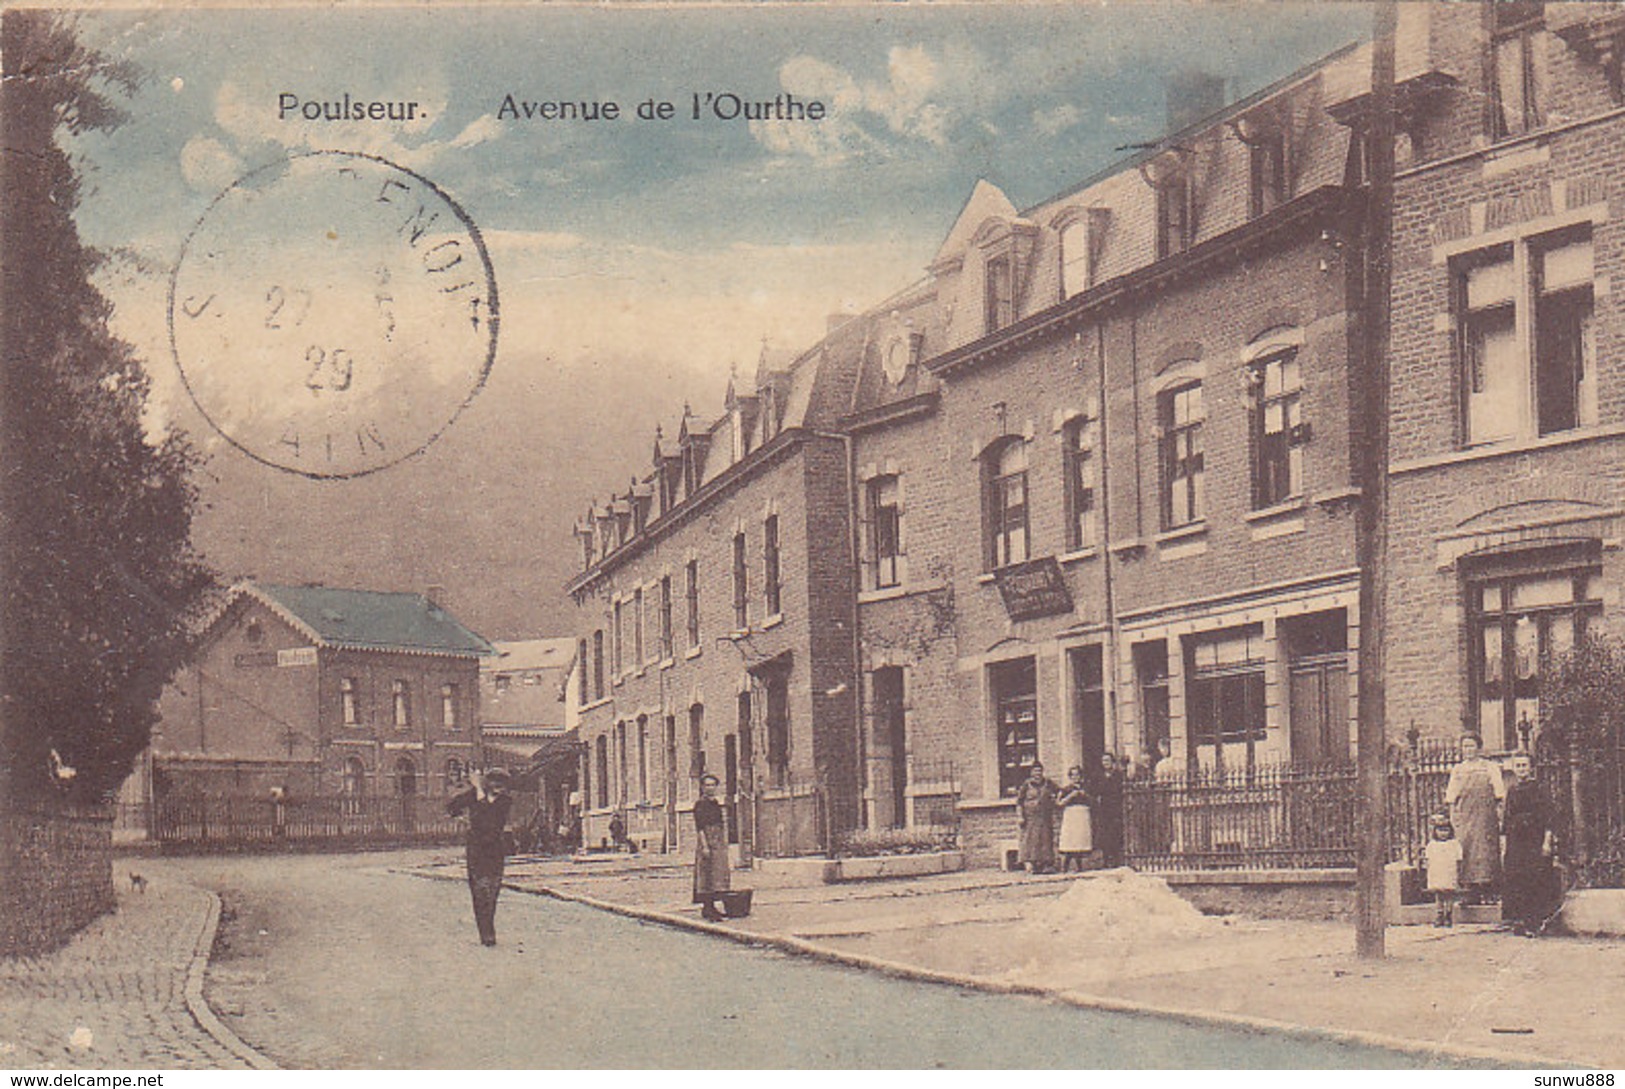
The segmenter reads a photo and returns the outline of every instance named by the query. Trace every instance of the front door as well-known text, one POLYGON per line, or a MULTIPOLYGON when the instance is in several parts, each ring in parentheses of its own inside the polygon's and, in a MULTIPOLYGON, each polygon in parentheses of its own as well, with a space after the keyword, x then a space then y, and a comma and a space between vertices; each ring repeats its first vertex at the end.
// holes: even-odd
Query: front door
POLYGON ((1300 763, 1343 762, 1349 759, 1349 729, 1346 654, 1335 653, 1293 660, 1290 670, 1290 749, 1292 761, 1300 763))
POLYGON ((1072 670, 1074 715, 1077 743, 1075 751, 1087 778, 1093 777, 1101 766, 1101 757, 1106 751, 1106 724, 1102 648, 1097 645, 1077 648, 1070 651, 1072 670))
POLYGON ((908 775, 904 681, 903 670, 897 666, 875 670, 873 677, 874 728, 879 768, 884 773, 876 784, 878 808, 876 823, 882 827, 903 828, 908 824, 907 793, 908 775))

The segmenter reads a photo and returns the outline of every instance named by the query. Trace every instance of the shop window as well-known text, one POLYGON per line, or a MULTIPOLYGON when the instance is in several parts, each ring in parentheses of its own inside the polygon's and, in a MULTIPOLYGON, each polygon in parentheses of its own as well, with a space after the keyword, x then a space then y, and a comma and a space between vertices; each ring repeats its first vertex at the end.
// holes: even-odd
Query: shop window
POLYGON ((1265 657, 1262 625, 1249 626, 1191 638, 1186 642, 1186 712, 1191 746, 1200 758, 1204 748, 1211 751, 1215 765, 1223 768, 1224 746, 1243 742, 1247 747, 1248 763, 1252 763, 1253 745, 1266 737, 1265 688, 1265 657))
POLYGON ((989 666, 989 679, 994 707, 1000 794, 1007 797, 1016 794, 1022 781, 1029 777, 1032 766, 1039 761, 1036 668, 1036 660, 1030 657, 989 666))
POLYGON ((1594 549, 1577 549, 1546 555, 1549 566, 1495 567, 1485 563, 1469 577, 1466 587, 1470 630, 1471 676, 1480 734, 1487 746, 1516 749, 1526 740, 1524 734, 1538 724, 1541 680, 1553 661, 1573 648, 1598 623, 1602 612, 1600 566, 1594 549))

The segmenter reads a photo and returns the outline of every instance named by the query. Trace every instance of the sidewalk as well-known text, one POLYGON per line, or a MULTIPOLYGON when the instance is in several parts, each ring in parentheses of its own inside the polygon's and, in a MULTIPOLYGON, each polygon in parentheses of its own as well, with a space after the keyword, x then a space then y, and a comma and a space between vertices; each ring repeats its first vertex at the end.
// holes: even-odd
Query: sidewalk
POLYGON ((1389 928, 1386 960, 1373 963, 1355 958, 1351 924, 1203 917, 1154 880, 1126 871, 1036 878, 988 870, 843 885, 798 885, 758 872, 739 872, 736 883, 756 889, 752 916, 712 927, 689 902, 690 870, 672 857, 597 856, 591 860, 512 860, 509 885, 682 926, 718 932, 886 971, 994 990, 1044 994, 1068 1002, 1279 1030, 1297 1029, 1460 1059, 1492 1059, 1525 1067, 1572 1066, 1625 1067, 1625 1040, 1619 1033, 1619 1009, 1625 1006, 1625 944, 1599 939, 1523 939, 1485 926, 1389 928))
POLYGON ((185 883, 154 876, 144 894, 133 889, 121 869, 117 911, 94 922, 60 950, 44 957, 0 959, 0 1069, 241 1069, 271 1065, 220 1025, 202 998, 203 977, 218 920, 219 902, 214 894, 185 883))

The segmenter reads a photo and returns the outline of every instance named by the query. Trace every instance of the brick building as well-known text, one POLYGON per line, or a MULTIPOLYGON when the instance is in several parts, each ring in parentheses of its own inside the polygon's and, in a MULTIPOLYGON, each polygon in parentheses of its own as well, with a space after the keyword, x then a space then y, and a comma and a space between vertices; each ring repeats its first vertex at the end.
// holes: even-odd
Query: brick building
POLYGON ((622 494, 592 508, 576 528, 584 569, 568 586, 580 618, 576 683, 583 756, 584 842, 603 845, 612 815, 622 813, 632 838, 651 847, 691 843, 690 812, 702 772, 722 779, 731 839, 742 855, 808 853, 858 822, 852 543, 846 496, 848 441, 828 429, 850 401, 857 351, 851 337, 838 333, 798 358, 764 350, 750 391, 731 383, 721 416, 705 423, 686 410, 674 442, 657 433, 650 472, 622 494))
MULTIPOLYGON (((685 427, 677 456, 656 451, 656 471, 581 526, 588 570, 573 586, 594 622, 580 653, 608 637, 615 609, 663 616, 666 571, 681 588, 689 558, 727 579, 730 541, 763 520, 772 502, 795 505, 794 533, 829 543, 815 611, 837 623, 826 676, 843 691, 837 715, 813 706, 796 731, 852 769, 838 824, 885 828, 958 821, 974 857, 985 858, 1014 831, 1013 792, 1035 759, 1057 776, 1110 750, 1151 764, 1165 738, 1186 770, 1347 761, 1354 755, 1359 645, 1353 447, 1362 434, 1352 356, 1364 277, 1364 131, 1370 99, 1370 48, 1351 46, 1228 106, 1200 79, 1170 101, 1169 135, 1067 191, 1026 210, 978 182, 922 279, 836 330, 791 369, 797 383, 814 360, 830 394, 807 442, 830 444, 822 469, 785 476, 754 468, 767 450, 710 456, 697 493, 666 504, 666 475, 685 481, 690 451, 728 450, 744 398, 709 428, 685 427), (653 566, 638 558, 658 541, 665 558, 653 566)), ((1609 177, 1625 123, 1620 72, 1625 16, 1588 5, 1402 5, 1396 64, 1399 127, 1393 295, 1390 731, 1449 734, 1470 723, 1502 748, 1536 715, 1540 666, 1616 605, 1624 398, 1611 385, 1609 177)), ((678 661, 634 702, 599 684, 590 697, 614 701, 596 764, 619 784, 664 715, 683 746, 678 661)), ((740 699, 734 725, 760 706, 760 665, 803 637, 795 630, 730 667, 740 699)), ((762 749, 745 744, 735 781, 759 780, 762 749)), ((670 658, 645 646, 622 678, 670 658)), ((723 674, 707 679, 706 739, 723 674)), ((768 851, 804 849, 806 838, 757 844, 768 851)), ((746 568, 764 563, 747 533, 746 568)), ((680 753, 677 780, 700 765, 680 753)))
POLYGON ((160 701, 161 720, 151 744, 151 783, 143 785, 157 795, 263 797, 275 786, 295 797, 444 795, 479 759, 479 660, 493 652, 490 644, 422 594, 247 583, 234 586, 223 609, 203 635, 193 664, 179 675, 160 701))
POLYGON ((1625 323, 1610 284, 1625 267, 1625 240, 1614 216, 1625 149, 1625 109, 1620 62, 1625 50, 1625 17, 1611 4, 1430 5, 1410 38, 1435 75, 1433 93, 1415 97, 1402 121, 1411 160, 1397 174, 1395 189, 1389 694, 1390 729, 1444 737, 1475 729, 1491 750, 1513 749, 1538 722, 1541 675, 1553 657, 1618 609, 1625 568, 1619 549, 1625 466, 1625 323))

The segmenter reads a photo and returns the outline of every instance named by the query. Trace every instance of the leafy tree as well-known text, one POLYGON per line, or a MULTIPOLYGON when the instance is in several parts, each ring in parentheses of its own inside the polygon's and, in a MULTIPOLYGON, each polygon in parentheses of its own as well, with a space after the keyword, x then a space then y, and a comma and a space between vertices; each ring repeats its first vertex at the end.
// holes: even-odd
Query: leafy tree
POLYGON ((1579 790, 1578 814, 1584 817, 1584 837, 1578 840, 1570 828, 1571 847, 1583 845, 1583 850, 1570 858, 1579 886, 1619 887, 1625 883, 1625 642, 1607 638, 1588 638, 1554 662, 1541 687, 1542 747, 1552 743, 1556 752, 1579 757, 1559 792, 1566 800, 1568 811, 1559 816, 1565 822, 1575 810, 1573 790, 1579 790))
POLYGON ((22 797, 59 796, 90 802, 115 791, 149 740, 158 694, 185 659, 188 634, 214 578, 190 546, 191 517, 198 498, 189 475, 196 455, 177 432, 149 441, 142 420, 150 382, 133 350, 108 331, 109 304, 90 279, 102 256, 81 243, 73 217, 81 193, 77 168, 56 137, 115 126, 122 118, 109 95, 134 91, 136 75, 79 44, 72 21, 43 11, 9 10, 0 15, 0 137, 0 215, 3 274, 0 292, 0 556, 0 792, 22 797))

